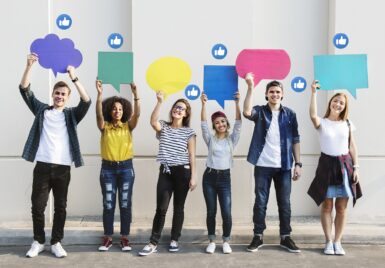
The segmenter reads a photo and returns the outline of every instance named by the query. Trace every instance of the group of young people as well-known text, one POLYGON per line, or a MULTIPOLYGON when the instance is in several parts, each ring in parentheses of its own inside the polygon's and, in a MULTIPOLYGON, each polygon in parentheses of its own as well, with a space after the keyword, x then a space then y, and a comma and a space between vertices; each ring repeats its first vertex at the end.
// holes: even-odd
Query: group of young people
MULTIPOLYGON (((75 73, 75 69, 69 65, 68 73, 80 96, 80 103, 75 107, 67 108, 66 104, 71 93, 70 87, 62 80, 54 85, 52 93, 52 105, 40 102, 32 92, 29 80, 31 68, 38 59, 38 55, 30 53, 19 88, 24 101, 35 116, 22 156, 26 160, 37 163, 33 171, 32 204, 32 213, 34 240, 26 256, 34 257, 44 250, 45 238, 44 225, 44 212, 51 189, 54 199, 54 216, 51 239, 51 252, 57 257, 68 256, 61 244, 64 234, 68 188, 70 181, 70 168, 73 161, 76 168, 83 165, 76 127, 86 114, 91 104, 91 100, 75 73)), ((300 159, 300 136, 295 112, 281 104, 284 91, 281 82, 272 81, 267 84, 265 93, 266 105, 252 106, 254 87, 253 73, 248 73, 245 78, 248 87, 243 106, 243 115, 255 124, 247 159, 254 167, 255 199, 253 211, 254 234, 247 251, 254 252, 263 246, 263 233, 266 228, 265 220, 271 182, 274 181, 279 214, 281 246, 290 252, 299 253, 299 249, 291 237, 291 207, 290 202, 291 182, 300 179, 302 166, 300 159)), ((309 189, 308 193, 321 208, 321 221, 326 240, 324 254, 345 255, 341 242, 346 216, 346 209, 349 197, 355 201, 361 196, 359 184, 357 149, 352 132, 356 129, 348 117, 348 97, 342 93, 337 93, 330 99, 325 116, 321 118, 317 114, 316 100, 318 81, 314 81, 311 86, 310 117, 319 134, 321 153, 315 177, 309 189), (332 234, 333 219, 332 212, 334 204, 336 212, 334 240, 332 234)), ((116 96, 103 100, 102 81, 97 80, 96 117, 101 136, 100 144, 102 161, 100 175, 100 183, 103 200, 103 219, 104 235, 99 250, 106 251, 112 246, 114 215, 117 195, 120 212, 120 243, 122 251, 132 250, 129 238, 132 215, 132 196, 135 174, 132 160, 134 156, 132 132, 136 127, 140 114, 140 100, 136 84, 130 83, 134 104, 124 98, 116 96)), ((144 257, 157 251, 169 203, 173 195, 173 214, 169 252, 177 252, 184 219, 184 206, 189 189, 194 190, 197 184, 195 155, 196 133, 190 126, 191 107, 187 99, 178 99, 170 108, 168 121, 158 119, 164 99, 164 94, 160 91, 156 93, 157 102, 149 120, 159 142, 157 160, 160 164, 156 192, 156 208, 149 242, 138 254, 144 257)), ((211 115, 211 124, 207 122, 206 108, 207 98, 203 91, 201 98, 201 127, 203 139, 209 149, 202 183, 207 212, 206 219, 209 243, 206 248, 206 253, 214 253, 216 248, 216 223, 217 201, 219 201, 222 218, 223 254, 232 253, 230 242, 232 225, 231 206, 231 169, 233 165, 233 152, 239 140, 242 125, 239 92, 234 95, 235 107, 235 122, 231 132, 230 123, 225 113, 218 111, 211 115)))

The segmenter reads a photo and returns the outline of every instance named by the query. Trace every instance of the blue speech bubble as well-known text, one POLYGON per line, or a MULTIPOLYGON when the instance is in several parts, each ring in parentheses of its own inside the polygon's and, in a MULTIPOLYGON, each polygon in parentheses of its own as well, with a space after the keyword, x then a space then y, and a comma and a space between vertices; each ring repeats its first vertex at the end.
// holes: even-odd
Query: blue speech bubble
POLYGON ((314 56, 314 73, 315 79, 320 81, 321 90, 326 90, 345 89, 349 91, 354 98, 356 98, 356 90, 359 88, 368 88, 367 54, 347 54, 345 55, 318 55, 314 56))
POLYGON ((111 48, 116 49, 120 48, 123 44, 123 36, 121 34, 117 33, 112 33, 108 38, 108 43, 111 48))
POLYGON ((196 85, 195 84, 191 84, 187 86, 185 90, 185 96, 190 100, 195 100, 199 97, 201 92, 200 88, 196 85))
POLYGON ((66 30, 70 28, 72 24, 72 21, 71 17, 67 14, 62 14, 58 16, 56 20, 57 27, 62 30, 66 30))
POLYGON ((343 49, 346 48, 349 43, 349 39, 347 35, 343 33, 336 33, 333 39, 333 43, 335 47, 339 49, 343 49))
POLYGON ((226 57, 227 53, 227 49, 225 45, 221 44, 217 44, 212 47, 212 56, 216 59, 224 59, 226 57))
POLYGON ((298 76, 296 77, 294 77, 291 82, 291 86, 294 91, 299 93, 304 91, 306 89, 307 83, 305 78, 298 76))
POLYGON ((221 107, 224 108, 225 100, 234 100, 234 95, 238 88, 238 77, 235 66, 231 66, 205 65, 204 68, 204 86, 203 84, 204 91, 207 96, 208 100, 216 100, 221 107))

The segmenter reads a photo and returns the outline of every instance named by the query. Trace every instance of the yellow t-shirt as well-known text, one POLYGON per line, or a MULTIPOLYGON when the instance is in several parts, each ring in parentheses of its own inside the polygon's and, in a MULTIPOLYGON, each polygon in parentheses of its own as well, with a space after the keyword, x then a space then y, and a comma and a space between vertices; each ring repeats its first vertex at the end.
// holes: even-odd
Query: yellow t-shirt
POLYGON ((113 123, 105 122, 104 129, 102 133, 100 145, 101 145, 101 155, 102 159, 110 161, 122 161, 134 158, 133 157, 133 148, 131 132, 129 128, 128 123, 119 122, 118 126, 114 128, 113 123))

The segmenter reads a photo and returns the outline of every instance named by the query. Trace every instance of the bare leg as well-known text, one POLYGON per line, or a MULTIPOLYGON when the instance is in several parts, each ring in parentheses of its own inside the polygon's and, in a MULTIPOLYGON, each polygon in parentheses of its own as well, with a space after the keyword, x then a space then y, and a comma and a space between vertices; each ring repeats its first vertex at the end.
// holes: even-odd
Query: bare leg
POLYGON ((336 212, 335 223, 334 221, 335 227, 335 242, 340 242, 342 237, 343 231, 346 221, 346 215, 347 215, 346 211, 348 200, 348 198, 336 198, 335 206, 336 212))
POLYGON ((332 220, 333 200, 332 198, 326 198, 324 202, 322 203, 321 212, 321 220, 322 226, 324 233, 326 242, 332 241, 332 225, 333 221, 332 220))

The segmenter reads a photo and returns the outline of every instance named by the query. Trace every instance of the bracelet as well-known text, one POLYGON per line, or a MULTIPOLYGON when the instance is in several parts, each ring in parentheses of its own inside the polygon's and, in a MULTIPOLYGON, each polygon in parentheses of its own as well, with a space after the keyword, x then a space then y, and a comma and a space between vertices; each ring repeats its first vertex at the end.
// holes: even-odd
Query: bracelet
POLYGON ((136 101, 140 100, 140 98, 134 98, 134 101, 136 101))
POLYGON ((72 79, 73 84, 74 83, 79 80, 78 77, 74 77, 76 78, 72 79))
POLYGON ((353 165, 353 170, 358 170, 359 169, 359 165, 357 164, 355 165, 353 165))
POLYGON ((300 166, 298 167, 302 168, 302 162, 297 162, 296 161, 295 166, 300 166))

